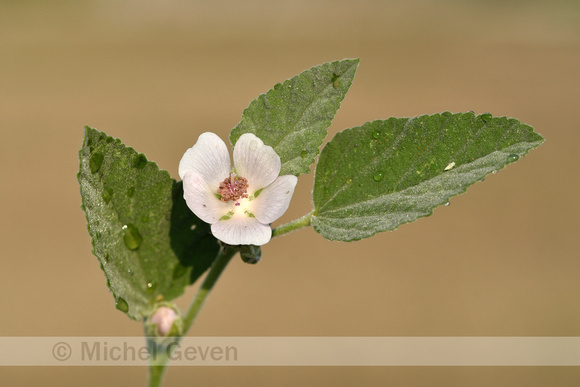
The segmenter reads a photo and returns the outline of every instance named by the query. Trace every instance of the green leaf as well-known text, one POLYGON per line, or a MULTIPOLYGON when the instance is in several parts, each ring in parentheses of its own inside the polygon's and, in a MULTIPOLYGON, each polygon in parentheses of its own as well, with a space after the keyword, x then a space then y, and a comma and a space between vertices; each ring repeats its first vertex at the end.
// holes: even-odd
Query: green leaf
POLYGON ((338 133, 323 149, 316 169, 313 196, 315 212, 312 218, 312 224, 315 230, 330 240, 351 241, 369 237, 381 231, 393 230, 402 224, 430 215, 435 207, 448 202, 450 197, 465 192, 469 186, 483 179, 487 174, 496 171, 517 160, 542 143, 544 139, 530 127, 516 120, 503 117, 493 118, 490 113, 477 116, 472 113, 446 113, 410 118, 393 118, 383 121, 375 121, 338 133))
POLYGON ((151 313, 159 302, 170 300, 182 294, 186 286, 194 282, 211 264, 219 248, 216 240, 209 232, 209 226, 194 216, 184 202, 182 185, 171 178, 168 173, 131 148, 124 146, 121 141, 89 127, 85 127, 85 135, 82 148, 79 153, 80 165, 78 176, 82 200, 82 207, 85 211, 94 254, 98 259, 105 274, 108 285, 116 301, 116 307, 133 319, 140 319, 151 313))
POLYGON ((280 84, 275 85, 273 89, 253 100, 243 113, 241 122, 231 131, 230 140, 233 145, 243 133, 252 133, 259 137, 266 145, 272 146, 280 157, 282 162, 281 175, 296 175, 309 172, 309 167, 313 163, 330 125, 352 83, 360 59, 346 59, 316 66, 280 84))

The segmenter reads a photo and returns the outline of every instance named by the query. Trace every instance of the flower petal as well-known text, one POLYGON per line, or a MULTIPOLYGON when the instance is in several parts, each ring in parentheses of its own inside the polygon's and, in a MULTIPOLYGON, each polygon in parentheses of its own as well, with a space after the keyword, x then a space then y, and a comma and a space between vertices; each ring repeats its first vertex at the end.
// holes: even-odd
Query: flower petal
POLYGON ((193 172, 188 172, 183 178, 184 198, 191 211, 199 218, 205 222, 211 224, 216 223, 219 219, 230 211, 232 206, 231 203, 224 203, 217 198, 206 182, 205 178, 193 172))
POLYGON ((252 195, 255 191, 263 188, 269 185, 278 177, 281 167, 281 160, 272 147, 265 145, 262 140, 253 134, 249 133, 244 133, 238 140, 235 145, 233 153, 235 171, 238 175, 247 179, 249 185, 248 194, 252 195))
POLYGON ((270 226, 260 223, 256 218, 238 213, 228 220, 222 220, 212 224, 211 229, 213 235, 218 239, 225 243, 232 245, 255 245, 259 246, 267 243, 271 238, 271 230, 270 226))
POLYGON ((207 132, 200 135, 199 139, 194 146, 186 151, 179 164, 179 175, 183 181, 185 175, 189 172, 193 172, 202 177, 212 190, 216 193, 220 183, 227 177, 231 171, 231 166, 229 154, 226 145, 215 133, 207 132))
POLYGON ((257 198, 249 202, 249 211, 262 223, 268 224, 274 221, 284 214, 288 207, 297 183, 297 177, 292 175, 279 176, 271 185, 270 185, 263 189, 257 198))

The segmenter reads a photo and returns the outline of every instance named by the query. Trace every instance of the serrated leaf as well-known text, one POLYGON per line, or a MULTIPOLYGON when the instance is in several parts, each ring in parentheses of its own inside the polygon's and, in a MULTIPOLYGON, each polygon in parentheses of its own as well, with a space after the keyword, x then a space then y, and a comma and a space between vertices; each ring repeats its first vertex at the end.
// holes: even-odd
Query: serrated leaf
POLYGON ((282 162, 281 175, 296 175, 309 172, 310 166, 319 152, 319 148, 327 134, 327 129, 330 125, 352 83, 359 61, 358 59, 346 59, 316 66, 276 86, 250 103, 243 113, 241 122, 231 131, 230 140, 233 145, 243 133, 253 133, 268 145, 272 146, 280 157, 282 162))
POLYGON ((132 319, 139 319, 151 313, 158 302, 170 300, 182 294, 186 286, 194 282, 211 264, 215 258, 219 247, 216 240, 209 232, 209 226, 197 218, 187 207, 183 198, 182 184, 177 182, 143 155, 124 145, 120 141, 89 127, 85 127, 85 135, 82 148, 79 153, 80 167, 78 175, 83 206, 86 216, 94 254, 98 258, 107 280, 107 284, 114 296, 117 308, 124 312, 132 319))
POLYGON ((430 215, 435 207, 448 202, 450 197, 465 192, 469 186, 483 179, 487 174, 496 171, 517 160, 542 143, 544 139, 530 127, 516 120, 503 117, 492 117, 489 113, 477 116, 472 113, 446 114, 426 115, 414 118, 393 118, 383 121, 375 121, 338 133, 323 149, 316 169, 313 196, 315 211, 311 221, 315 230, 330 240, 351 241, 369 237, 381 231, 393 230, 402 224, 430 215))

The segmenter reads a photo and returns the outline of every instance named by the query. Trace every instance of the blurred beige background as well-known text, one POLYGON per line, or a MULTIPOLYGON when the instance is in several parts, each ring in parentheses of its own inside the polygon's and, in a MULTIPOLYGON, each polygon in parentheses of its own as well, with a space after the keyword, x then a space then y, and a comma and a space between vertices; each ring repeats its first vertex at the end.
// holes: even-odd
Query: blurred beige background
MULTIPOLYGON (((515 164, 477 184, 430 217, 357 243, 331 243, 307 228, 265 245, 263 262, 254 267, 235 259, 223 276, 190 334, 205 336, 580 336, 579 162, 580 42, 580 4, 576 1, 321 1, 194 1, 176 0, 0 1, 0 204, 0 288, 3 298, 0 314, 0 336, 141 336, 141 325, 117 311, 91 248, 75 176, 85 123, 122 139, 175 176, 181 156, 203 131, 213 131, 225 138, 250 101, 276 84, 314 65, 347 57, 361 57, 356 79, 330 129, 329 134, 376 119, 430 114, 447 110, 512 116, 535 127, 547 140, 542 146, 515 164)), ((334 367, 268 367, 170 368, 166 385, 227 386, 352 386, 491 386, 580 385, 580 368, 454 367, 334 367)), ((0 368, 2 386, 52 385, 64 386, 145 385, 147 370, 140 368, 0 368)), ((301 176, 292 205, 279 224, 309 212, 312 175, 301 176)), ((179 302, 185 308, 194 293, 194 287, 179 302)))

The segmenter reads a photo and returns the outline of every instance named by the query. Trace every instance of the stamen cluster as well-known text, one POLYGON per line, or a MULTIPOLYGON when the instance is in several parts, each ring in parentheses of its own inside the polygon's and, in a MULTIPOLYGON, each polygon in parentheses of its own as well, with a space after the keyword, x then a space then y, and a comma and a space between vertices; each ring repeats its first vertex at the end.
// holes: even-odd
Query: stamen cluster
POLYGON ((224 181, 220 183, 217 192, 221 197, 221 201, 225 202, 234 201, 236 206, 240 205, 237 200, 244 198, 248 198, 247 189, 249 187, 247 179, 236 175, 235 173, 230 173, 229 177, 226 177, 224 181))
POLYGON ((198 218, 211 225, 211 232, 214 237, 228 245, 249 245, 260 246, 270 241, 272 234, 271 223, 278 219, 288 208, 297 180, 295 175, 279 175, 281 170, 281 160, 272 147, 264 144, 262 140, 251 133, 244 133, 238 139, 233 150, 233 165, 226 145, 215 133, 202 133, 195 145, 186 151, 179 165, 179 175, 183 181, 184 198, 188 206, 198 218))

